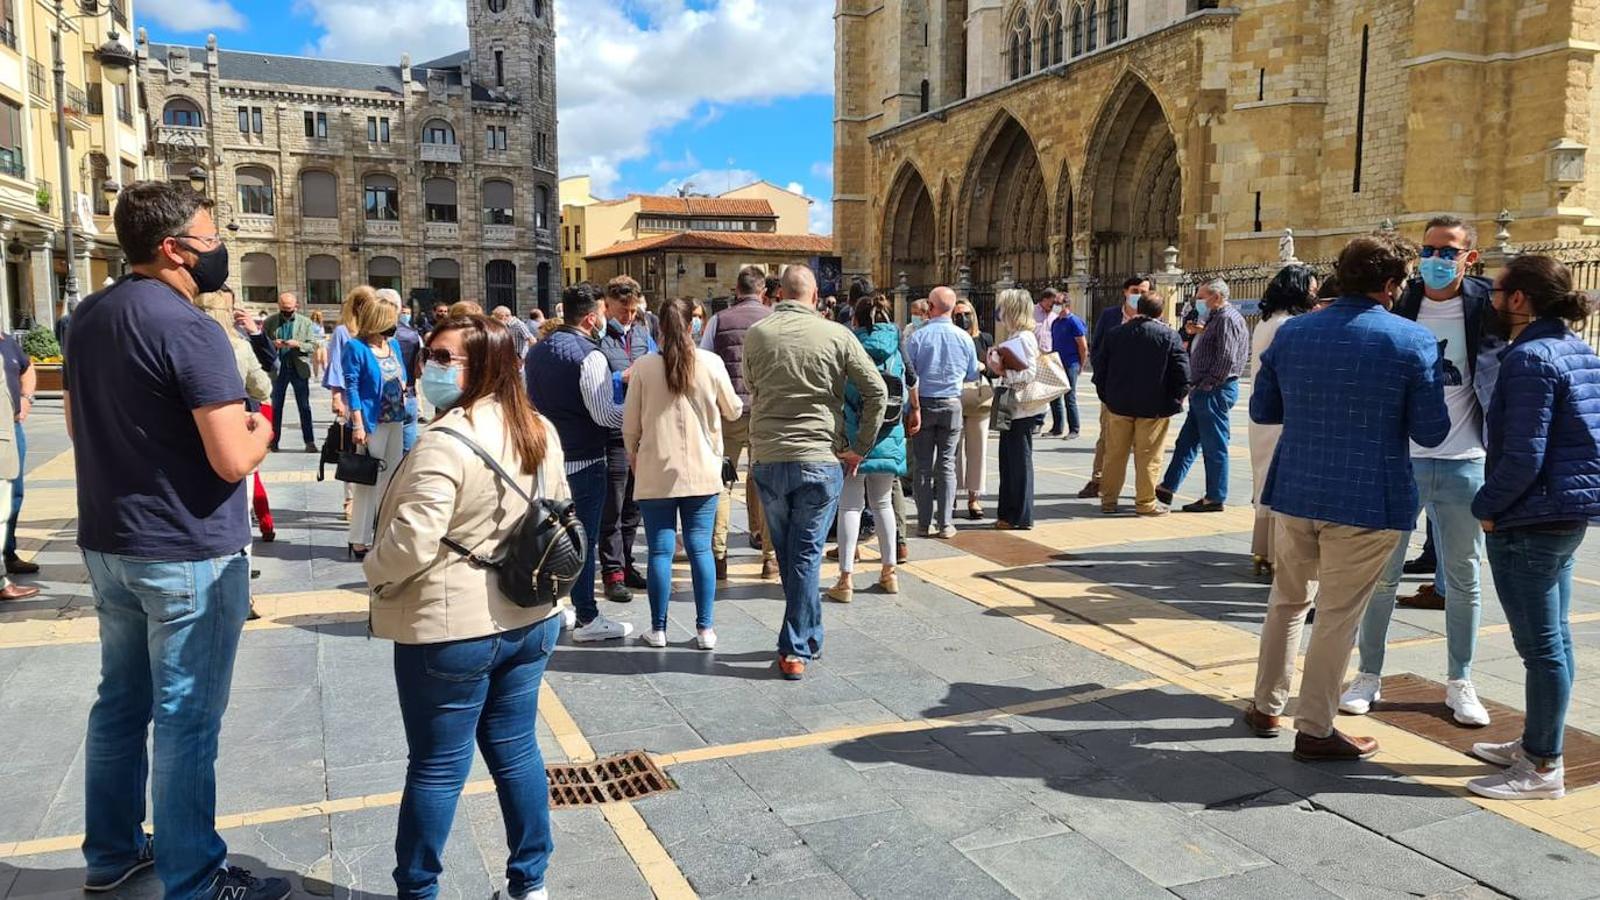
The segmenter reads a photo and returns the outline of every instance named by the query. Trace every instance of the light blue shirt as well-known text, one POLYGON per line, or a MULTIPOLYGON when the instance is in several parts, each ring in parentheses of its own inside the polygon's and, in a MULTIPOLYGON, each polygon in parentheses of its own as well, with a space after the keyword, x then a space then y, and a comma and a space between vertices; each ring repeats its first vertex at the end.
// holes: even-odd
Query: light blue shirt
POLYGON ((974 342, 969 334, 957 328, 947 315, 930 320, 913 334, 907 343, 904 356, 917 377, 918 399, 955 399, 960 397, 963 385, 979 378, 979 369, 974 342))

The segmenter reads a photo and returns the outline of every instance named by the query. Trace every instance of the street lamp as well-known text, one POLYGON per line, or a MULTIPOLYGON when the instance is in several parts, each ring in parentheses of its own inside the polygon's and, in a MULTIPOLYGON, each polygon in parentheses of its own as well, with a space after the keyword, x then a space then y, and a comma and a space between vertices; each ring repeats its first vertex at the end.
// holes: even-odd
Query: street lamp
MULTIPOLYGON (((62 47, 62 34, 68 21, 86 18, 98 18, 108 7, 97 0, 72 0, 78 14, 68 15, 65 0, 56 0, 54 7, 56 25, 51 35, 57 128, 58 156, 63 212, 64 251, 67 263, 65 281, 66 305, 69 313, 76 308, 79 298, 79 288, 75 266, 75 240, 66 117, 66 69, 62 47)), ((133 53, 121 44, 113 22, 107 41, 94 51, 94 56, 100 64, 105 81, 117 87, 126 83, 138 61, 133 53)))
POLYGON ((202 168, 198 166, 194 166, 188 170, 187 175, 191 189, 196 193, 204 193, 208 180, 208 173, 202 168))

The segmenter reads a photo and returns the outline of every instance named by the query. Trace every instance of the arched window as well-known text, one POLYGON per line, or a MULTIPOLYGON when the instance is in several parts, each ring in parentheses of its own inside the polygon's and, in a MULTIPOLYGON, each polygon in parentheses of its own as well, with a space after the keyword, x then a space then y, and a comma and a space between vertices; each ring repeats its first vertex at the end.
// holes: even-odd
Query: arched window
POLYGON ((486 290, 485 295, 486 301, 485 308, 490 311, 499 306, 508 306, 515 314, 519 311, 517 302, 516 285, 517 267, 513 262, 505 260, 494 260, 487 263, 485 277, 486 290))
POLYGON ((366 177, 364 184, 364 200, 365 218, 370 221, 398 221, 400 217, 399 208, 399 189, 397 180, 391 176, 383 174, 373 174, 366 177))
POLYGON ((442 119, 431 119, 425 125, 423 131, 423 143, 449 145, 456 145, 456 137, 453 127, 446 121, 442 119))
POLYGON ((177 97, 168 100, 163 109, 163 124, 171 126, 188 127, 201 127, 203 123, 203 116, 197 104, 187 98, 177 97))
POLYGON ((492 179, 484 182, 482 187, 483 201, 483 223, 489 225, 515 225, 515 192, 511 181, 492 179))
POLYGON ((539 308, 547 313, 554 312, 551 303, 552 298, 551 277, 551 268, 549 262, 542 262, 537 265, 536 276, 536 297, 539 308))
POLYGON ((423 188, 426 222, 435 222, 453 223, 458 221, 457 185, 454 180, 446 178, 430 178, 423 181, 423 188))
POLYGON ((453 303, 460 300, 460 265, 455 259, 442 258, 429 261, 427 268, 427 277, 436 302, 453 303))
POLYGON ((341 286, 340 282, 341 268, 339 259, 330 255, 313 255, 306 260, 306 301, 315 304, 337 304, 341 302, 341 286))
POLYGON ((1084 6, 1080 3, 1074 3, 1071 22, 1071 54, 1074 58, 1083 54, 1084 50, 1084 6))
POLYGON ((1098 33, 1099 15, 1098 0, 1089 0, 1086 22, 1086 41, 1085 46, 1087 52, 1094 52, 1098 46, 1098 33))
POLYGON ((243 255, 241 262, 241 278, 243 289, 243 301, 255 304, 267 304, 275 302, 278 294, 276 260, 268 253, 248 253, 243 255))
POLYGON ((238 205, 237 211, 241 214, 275 216, 272 172, 265 167, 249 166, 240 168, 236 173, 238 205))
POLYGON ((1064 60, 1064 21, 1059 0, 1049 0, 1041 20, 1041 28, 1039 52, 1039 63, 1041 68, 1060 63, 1064 60))
POLYGON ((375 256, 368 263, 368 284, 375 289, 392 289, 398 292, 401 290, 401 264, 399 260, 393 257, 385 256, 375 256))
POLYGON ((1122 37, 1121 0, 1107 0, 1106 11, 1105 43, 1108 45, 1117 41, 1122 37))
POLYGON ((300 199, 302 216, 309 218, 339 218, 338 179, 333 173, 319 170, 303 170, 300 175, 300 199))
MULTIPOLYGON (((1130 0, 1121 0, 1121 29, 1119 37, 1124 40, 1128 37, 1130 22, 1130 0)), ((1117 0, 1111 0, 1114 4, 1117 0)))
POLYGON ((546 185, 540 185, 536 188, 535 209, 534 207, 535 228, 539 230, 548 230, 549 224, 550 190, 546 185))
POLYGON ((924 113, 929 112, 931 107, 931 85, 929 79, 922 79, 920 83, 919 94, 919 112, 924 113))
POLYGON ((1026 8, 1019 8, 1012 25, 1008 50, 1010 79, 1015 80, 1032 73, 1032 57, 1033 49, 1031 28, 1028 22, 1026 8))

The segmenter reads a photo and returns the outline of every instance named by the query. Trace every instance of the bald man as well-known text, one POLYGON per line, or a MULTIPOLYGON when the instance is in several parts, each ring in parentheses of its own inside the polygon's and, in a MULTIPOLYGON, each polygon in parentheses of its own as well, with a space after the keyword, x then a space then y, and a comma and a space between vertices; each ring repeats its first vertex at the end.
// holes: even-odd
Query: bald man
POLYGON ((816 278, 806 266, 793 264, 782 275, 782 298, 771 314, 747 330, 744 346, 744 374, 752 399, 750 426, 754 479, 762 501, 770 544, 775 551, 787 607, 778 640, 778 667, 785 680, 801 680, 808 662, 820 654, 823 638, 819 585, 824 540, 834 517, 845 474, 853 473, 872 448, 878 432, 862 427, 854 446, 843 445, 843 388, 847 379, 862 396, 862 422, 882 421, 889 403, 885 382, 862 345, 846 328, 816 316, 816 278))
POLYGON ((971 335, 955 326, 950 317, 959 298, 949 287, 938 287, 928 297, 928 321, 912 334, 905 348, 905 360, 917 377, 912 409, 920 412, 920 428, 913 437, 916 480, 915 497, 920 537, 954 538, 953 509, 956 492, 956 451, 963 432, 962 387, 978 378, 979 366, 971 335))

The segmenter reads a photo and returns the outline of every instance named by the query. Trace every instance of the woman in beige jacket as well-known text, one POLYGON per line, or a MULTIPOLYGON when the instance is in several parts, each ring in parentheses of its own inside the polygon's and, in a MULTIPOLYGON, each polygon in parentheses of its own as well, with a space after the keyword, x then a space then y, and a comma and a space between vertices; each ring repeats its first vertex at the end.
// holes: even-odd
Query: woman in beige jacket
POLYGON ((477 556, 493 556, 529 506, 481 460, 462 438, 482 448, 520 481, 528 495, 567 499, 563 458, 553 428, 528 403, 510 331, 490 318, 470 316, 446 319, 430 335, 421 385, 430 403, 440 411, 401 465, 379 507, 377 538, 363 566, 371 588, 370 628, 373 636, 393 640, 396 686, 410 753, 396 842, 396 882, 401 897, 433 896, 442 868, 441 856, 477 744, 495 780, 510 847, 507 893, 511 898, 541 898, 552 843, 545 772, 534 731, 540 682, 561 628, 558 606, 527 608, 512 603, 499 588, 494 574, 445 544, 445 539, 477 556))
POLYGON ((642 514, 649 551, 647 585, 653 627, 642 638, 649 646, 666 647, 667 610, 672 588, 672 568, 678 521, 682 522, 695 599, 697 643, 702 650, 715 649, 716 639, 713 624, 716 573, 711 541, 723 483, 722 420, 737 420, 744 411, 720 356, 697 348, 692 336, 692 301, 671 299, 660 309, 661 351, 642 358, 633 365, 624 410, 623 440, 634 472, 634 495, 642 514))

